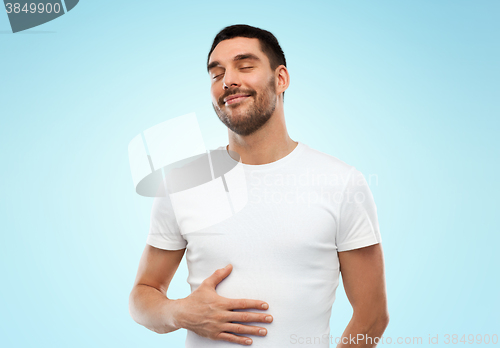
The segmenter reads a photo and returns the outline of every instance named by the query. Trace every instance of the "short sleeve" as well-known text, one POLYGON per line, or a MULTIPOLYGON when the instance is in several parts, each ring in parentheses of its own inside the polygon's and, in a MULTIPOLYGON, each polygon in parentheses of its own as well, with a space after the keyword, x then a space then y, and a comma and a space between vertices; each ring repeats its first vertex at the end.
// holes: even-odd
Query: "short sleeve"
POLYGON ((377 210, 371 191, 365 178, 357 169, 353 168, 350 175, 343 193, 340 205, 340 209, 336 235, 337 251, 345 251, 364 247, 376 244, 382 241, 379 229, 377 210))
POLYGON ((168 250, 177 250, 185 248, 187 244, 186 240, 182 237, 169 196, 167 195, 162 197, 160 196, 155 197, 152 207, 149 233, 147 239, 147 244, 157 248, 168 250))

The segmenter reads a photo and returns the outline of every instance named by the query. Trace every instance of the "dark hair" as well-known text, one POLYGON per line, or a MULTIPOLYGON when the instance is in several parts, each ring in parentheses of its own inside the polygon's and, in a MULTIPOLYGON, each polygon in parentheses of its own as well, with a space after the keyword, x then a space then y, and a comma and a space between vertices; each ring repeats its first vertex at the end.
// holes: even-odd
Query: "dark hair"
MULTIPOLYGON (((279 65, 284 65, 286 68, 286 59, 277 39, 271 32, 255 27, 242 24, 227 26, 220 31, 215 37, 211 48, 207 58, 207 67, 211 54, 215 48, 221 41, 231 39, 236 37, 257 38, 259 41, 262 52, 267 56, 270 62, 271 69, 274 71, 279 65)), ((284 91, 283 93, 283 101, 284 99, 284 91)))

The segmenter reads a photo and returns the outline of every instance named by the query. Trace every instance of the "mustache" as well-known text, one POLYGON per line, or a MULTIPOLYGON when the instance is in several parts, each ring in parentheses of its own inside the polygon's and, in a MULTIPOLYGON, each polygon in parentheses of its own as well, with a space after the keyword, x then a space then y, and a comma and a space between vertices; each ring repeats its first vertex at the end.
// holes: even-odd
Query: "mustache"
POLYGON ((239 94, 245 94, 250 96, 254 96, 256 93, 255 91, 251 90, 232 90, 232 91, 225 93, 219 98, 219 104, 224 104, 224 99, 232 95, 239 94))

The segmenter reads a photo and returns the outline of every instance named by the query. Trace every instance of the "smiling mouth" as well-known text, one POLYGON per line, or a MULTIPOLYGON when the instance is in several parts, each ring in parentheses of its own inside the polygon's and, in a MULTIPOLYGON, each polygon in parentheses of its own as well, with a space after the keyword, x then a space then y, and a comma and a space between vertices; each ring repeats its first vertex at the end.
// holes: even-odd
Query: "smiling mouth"
POLYGON ((225 103, 225 105, 229 105, 237 103, 246 99, 251 96, 240 96, 242 97, 233 98, 229 100, 228 99, 225 103))

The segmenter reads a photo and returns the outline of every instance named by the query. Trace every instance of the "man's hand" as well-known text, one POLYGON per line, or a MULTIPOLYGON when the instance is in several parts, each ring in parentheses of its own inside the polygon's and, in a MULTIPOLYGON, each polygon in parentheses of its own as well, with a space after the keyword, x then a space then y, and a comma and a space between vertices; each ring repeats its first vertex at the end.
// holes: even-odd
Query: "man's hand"
POLYGON ((246 299, 230 299, 218 295, 215 290, 216 286, 232 272, 232 265, 229 265, 224 268, 216 270, 213 274, 202 282, 200 286, 187 297, 179 300, 180 310, 176 319, 178 326, 192 331, 201 336, 214 340, 223 340, 244 345, 248 345, 253 342, 249 337, 234 335, 236 334, 265 336, 267 332, 266 328, 261 327, 239 324, 232 322, 257 322, 270 323, 273 319, 271 315, 263 313, 247 312, 234 312, 235 309, 257 309, 264 310, 269 308, 268 304, 262 301, 246 299))

